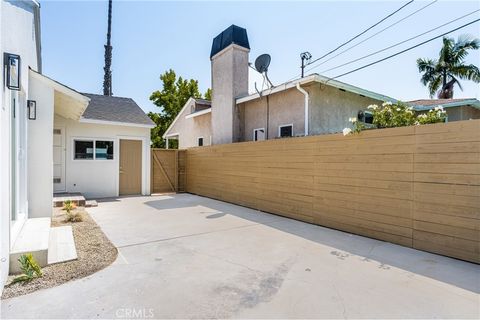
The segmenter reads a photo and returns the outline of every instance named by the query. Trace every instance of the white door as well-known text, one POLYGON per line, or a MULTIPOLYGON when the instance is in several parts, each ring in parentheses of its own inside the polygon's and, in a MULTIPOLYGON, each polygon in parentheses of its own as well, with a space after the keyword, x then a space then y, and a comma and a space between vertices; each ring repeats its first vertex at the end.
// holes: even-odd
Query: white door
POLYGON ((55 127, 53 131, 53 188, 54 192, 66 192, 65 175, 65 127, 55 127))

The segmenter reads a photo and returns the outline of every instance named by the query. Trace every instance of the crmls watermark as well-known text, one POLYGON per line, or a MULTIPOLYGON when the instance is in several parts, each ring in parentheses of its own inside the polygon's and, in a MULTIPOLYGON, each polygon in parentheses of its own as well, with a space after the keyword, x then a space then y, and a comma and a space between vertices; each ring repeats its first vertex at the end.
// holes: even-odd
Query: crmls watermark
POLYGON ((154 318, 154 309, 150 308, 120 308, 116 310, 115 314, 116 318, 125 319, 150 319, 154 318))

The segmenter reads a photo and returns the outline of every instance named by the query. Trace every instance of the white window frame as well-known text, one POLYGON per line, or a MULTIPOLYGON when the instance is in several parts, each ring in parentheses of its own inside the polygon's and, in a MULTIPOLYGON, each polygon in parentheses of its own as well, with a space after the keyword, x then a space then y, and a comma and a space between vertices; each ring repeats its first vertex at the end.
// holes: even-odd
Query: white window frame
POLYGON ((78 161, 85 161, 89 162, 91 161, 100 162, 102 161, 111 162, 116 160, 116 156, 115 151, 117 147, 116 144, 116 139, 112 138, 93 138, 77 137, 73 137, 72 140, 72 160, 77 162, 78 161), (75 156, 75 141, 92 141, 93 143, 93 158, 91 159, 76 159, 75 156), (97 159, 95 149, 96 151, 96 142, 98 141, 108 141, 113 143, 114 152, 113 153, 113 159, 97 159))
POLYGON ((293 137, 294 136, 294 132, 293 123, 289 123, 291 124, 284 124, 279 126, 278 129, 278 137, 280 138, 284 138, 282 137, 281 136, 281 128, 287 127, 291 127, 292 128, 291 132, 292 130, 292 135, 289 137, 293 137))
POLYGON ((257 128, 253 129, 253 135, 252 140, 255 141, 264 141, 262 140, 256 140, 255 137, 255 133, 258 131, 263 130, 264 135, 265 139, 263 140, 266 140, 266 133, 265 128, 257 128))
POLYGON ((199 136, 198 138, 197 136, 197 147, 201 147, 199 144, 199 140, 202 139, 202 147, 205 146, 205 140, 203 136, 199 136))

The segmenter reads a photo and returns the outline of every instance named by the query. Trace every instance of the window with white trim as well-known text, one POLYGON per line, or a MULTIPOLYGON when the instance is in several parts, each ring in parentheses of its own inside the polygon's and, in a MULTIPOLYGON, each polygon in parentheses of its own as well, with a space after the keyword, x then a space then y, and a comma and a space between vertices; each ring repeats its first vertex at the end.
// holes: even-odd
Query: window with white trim
POLYGON ((114 142, 111 140, 74 140, 74 160, 114 160, 114 142))
POLYGON ((203 146, 204 144, 204 138, 203 137, 199 137, 198 140, 197 146, 198 145, 199 146, 203 146))
POLYGON ((287 125, 279 126, 279 137, 292 137, 293 135, 293 126, 294 125, 291 124, 287 125))
POLYGON ((254 129, 253 136, 253 141, 261 141, 265 140, 266 137, 265 133, 265 129, 263 128, 256 128, 258 129, 254 129))

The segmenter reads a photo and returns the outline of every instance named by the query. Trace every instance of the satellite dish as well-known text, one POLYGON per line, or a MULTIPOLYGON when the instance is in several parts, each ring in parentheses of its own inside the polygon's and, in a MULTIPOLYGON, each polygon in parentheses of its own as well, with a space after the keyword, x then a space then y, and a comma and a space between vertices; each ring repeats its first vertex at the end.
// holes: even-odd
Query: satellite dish
POLYGON ((255 68, 259 73, 263 73, 268 71, 268 68, 271 61, 271 56, 268 54, 261 54, 255 61, 255 68))

